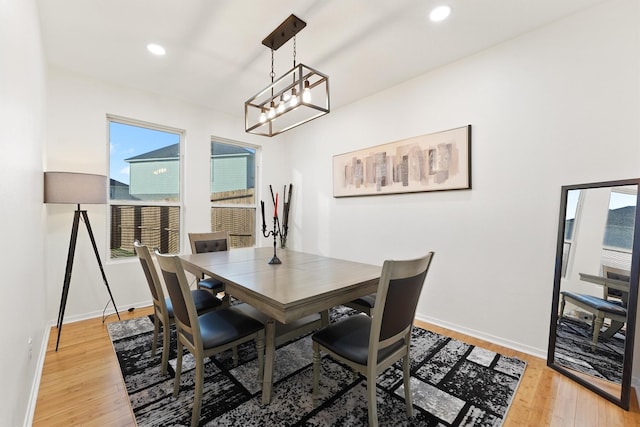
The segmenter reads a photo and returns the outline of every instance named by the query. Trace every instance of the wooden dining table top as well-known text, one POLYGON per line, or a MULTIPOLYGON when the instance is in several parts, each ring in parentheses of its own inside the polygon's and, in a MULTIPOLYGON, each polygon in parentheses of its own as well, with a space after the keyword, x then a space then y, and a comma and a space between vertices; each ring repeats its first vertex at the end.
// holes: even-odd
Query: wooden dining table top
POLYGON ((277 255, 282 264, 268 264, 273 254, 273 248, 263 247, 261 248, 239 248, 226 251, 179 255, 186 269, 195 274, 202 273, 223 281, 229 294, 252 305, 276 320, 285 323, 329 308, 376 291, 381 272, 381 266, 362 263, 285 249, 277 249, 277 255))

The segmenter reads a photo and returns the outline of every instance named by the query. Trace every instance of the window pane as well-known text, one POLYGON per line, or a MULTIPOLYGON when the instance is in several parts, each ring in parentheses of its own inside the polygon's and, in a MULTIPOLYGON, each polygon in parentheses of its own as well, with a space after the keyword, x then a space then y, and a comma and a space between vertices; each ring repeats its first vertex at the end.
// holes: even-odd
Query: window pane
POLYGON ((180 134, 126 124, 111 121, 109 125, 110 149, 110 200, 117 200, 162 201, 175 202, 180 200, 179 194, 180 184, 180 134))
POLYGON ((631 251, 633 242, 634 226, 636 205, 636 195, 628 194, 612 191, 611 193, 607 221, 604 238, 604 246, 628 250, 631 251))
POLYGON ((135 239, 151 248, 158 248, 163 253, 179 253, 179 244, 180 206, 153 206, 111 205, 111 233, 110 246, 112 258, 119 258, 135 256, 133 245, 135 239))
POLYGON ((244 146, 212 141, 211 146, 210 173, 211 209, 211 231, 225 231, 229 233, 230 247, 234 248, 243 247, 250 247, 255 245, 255 203, 255 163, 256 149, 244 146))
POLYGON ((255 237, 254 233, 255 227, 255 208, 245 208, 241 207, 235 208, 228 208, 212 207, 211 212, 211 217, 212 231, 221 231, 226 230, 229 234, 229 245, 232 248, 249 247, 255 246, 255 237))
POLYGON ((565 240, 570 242, 573 238, 573 234, 575 222, 576 215, 580 196, 580 190, 572 190, 567 192, 567 204, 566 208, 565 229, 565 240))
POLYGON ((603 242, 602 257, 601 261, 602 265, 629 271, 631 267, 633 238, 637 197, 635 193, 635 191, 612 191, 610 197, 606 225, 603 242))
POLYGON ((562 260, 562 272, 561 270, 562 277, 566 277, 566 272, 570 255, 574 232, 575 223, 580 197, 581 190, 572 190, 567 192, 567 200, 565 221, 563 253, 562 260))

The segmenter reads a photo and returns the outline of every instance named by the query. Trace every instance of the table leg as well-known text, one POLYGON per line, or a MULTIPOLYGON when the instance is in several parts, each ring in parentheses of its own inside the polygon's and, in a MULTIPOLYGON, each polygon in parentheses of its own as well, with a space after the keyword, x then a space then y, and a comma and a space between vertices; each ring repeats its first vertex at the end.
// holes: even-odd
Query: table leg
POLYGON ((262 404, 269 404, 271 399, 274 366, 275 360, 275 322, 273 319, 269 319, 265 326, 266 341, 264 374, 262 396, 262 404))
POLYGON ((610 326, 607 330, 600 334, 600 337, 605 338, 610 338, 614 336, 618 331, 620 331, 625 324, 626 323, 622 322, 612 320, 610 326))
POLYGON ((330 322, 329 321, 329 317, 328 310, 323 310, 325 311, 320 312, 321 318, 321 326, 324 327, 328 326, 330 322))

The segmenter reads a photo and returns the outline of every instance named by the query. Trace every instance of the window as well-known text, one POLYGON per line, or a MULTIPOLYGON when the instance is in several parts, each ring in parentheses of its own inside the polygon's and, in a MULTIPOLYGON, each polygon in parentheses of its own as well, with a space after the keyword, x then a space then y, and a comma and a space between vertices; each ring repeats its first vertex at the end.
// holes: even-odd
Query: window
POLYGON ((234 248, 254 246, 256 241, 255 235, 256 199, 255 194, 256 158, 256 149, 236 143, 227 141, 213 140, 211 144, 210 172, 211 214, 211 231, 228 231, 230 247, 234 248))
POLYGON ((151 247, 158 247, 162 253, 178 253, 180 248, 180 192, 181 148, 182 132, 175 130, 124 119, 109 117, 109 153, 110 187, 109 191, 110 215, 110 248, 111 258, 134 257, 133 240, 138 240, 151 247))

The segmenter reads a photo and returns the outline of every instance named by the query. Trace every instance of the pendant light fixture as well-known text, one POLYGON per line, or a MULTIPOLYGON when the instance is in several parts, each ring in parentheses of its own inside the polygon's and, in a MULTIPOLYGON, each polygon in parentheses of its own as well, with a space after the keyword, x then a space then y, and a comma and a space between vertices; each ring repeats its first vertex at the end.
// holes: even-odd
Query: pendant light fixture
POLYGON ((305 22, 292 14, 269 35, 261 43, 271 49, 271 84, 245 102, 245 132, 271 137, 281 133, 326 114, 330 112, 329 91, 329 80, 328 76, 316 70, 301 63, 296 65, 296 34, 306 26, 305 22), (276 80, 274 69, 274 52, 291 39, 293 37, 293 68, 276 80))

